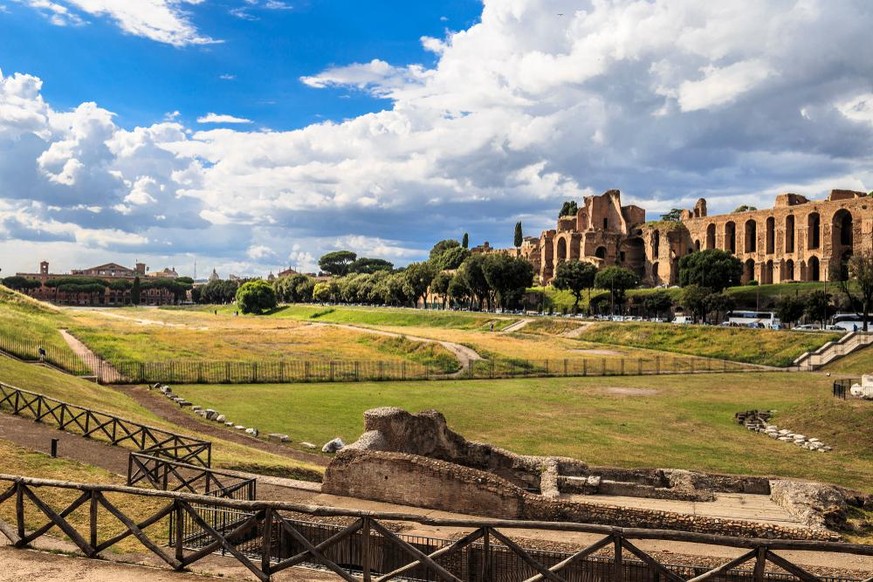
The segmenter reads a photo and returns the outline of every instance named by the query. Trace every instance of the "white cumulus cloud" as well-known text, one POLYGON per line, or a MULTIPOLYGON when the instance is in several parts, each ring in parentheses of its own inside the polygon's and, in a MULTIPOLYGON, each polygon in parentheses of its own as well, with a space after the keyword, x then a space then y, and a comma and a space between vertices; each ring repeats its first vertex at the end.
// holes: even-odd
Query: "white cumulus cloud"
POLYGON ((226 114, 218 114, 210 112, 204 116, 198 117, 197 122, 201 124, 249 124, 253 122, 251 120, 226 114))

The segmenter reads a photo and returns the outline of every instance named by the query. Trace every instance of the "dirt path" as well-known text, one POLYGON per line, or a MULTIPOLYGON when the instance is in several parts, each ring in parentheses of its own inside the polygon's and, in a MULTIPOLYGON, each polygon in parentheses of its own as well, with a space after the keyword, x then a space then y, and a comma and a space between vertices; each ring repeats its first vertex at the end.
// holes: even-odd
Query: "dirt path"
POLYGON ((59 332, 67 344, 73 351, 86 365, 90 367, 94 375, 102 382, 111 383, 115 383, 122 380, 122 375, 108 362, 100 358, 83 343, 71 334, 66 329, 60 329, 59 332))
POLYGON ((522 329, 530 323, 534 321, 533 319, 522 319, 513 323, 502 330, 499 334, 509 334, 518 331, 522 329))

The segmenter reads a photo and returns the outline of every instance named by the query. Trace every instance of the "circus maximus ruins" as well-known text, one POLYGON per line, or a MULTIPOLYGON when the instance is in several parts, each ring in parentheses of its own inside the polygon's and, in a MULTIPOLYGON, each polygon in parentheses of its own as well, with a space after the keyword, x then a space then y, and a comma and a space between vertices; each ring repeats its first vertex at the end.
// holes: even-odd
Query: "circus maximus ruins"
POLYGON ((708 216, 705 199, 699 199, 692 210, 683 210, 679 221, 645 221, 645 209, 632 205, 622 206, 619 190, 610 190, 598 196, 585 197, 576 214, 559 218, 555 229, 543 231, 539 238, 527 237, 517 253, 531 262, 542 284, 550 283, 558 265, 565 260, 585 260, 601 266, 619 265, 635 271, 644 283, 652 285, 672 285, 678 283, 678 264, 681 257, 697 250, 720 249, 731 252, 744 263, 743 284, 753 279, 763 284, 793 281, 824 281, 832 278, 831 269, 841 267, 852 253, 873 249, 873 198, 862 192, 833 189, 825 200, 809 200, 803 196, 791 193, 777 195, 774 208, 708 216))

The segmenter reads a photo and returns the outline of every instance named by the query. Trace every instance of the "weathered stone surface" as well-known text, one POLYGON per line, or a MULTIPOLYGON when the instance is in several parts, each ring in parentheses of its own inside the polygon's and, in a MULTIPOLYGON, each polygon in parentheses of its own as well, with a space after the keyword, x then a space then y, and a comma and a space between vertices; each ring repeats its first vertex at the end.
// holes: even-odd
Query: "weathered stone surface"
POLYGON ((277 433, 269 433, 267 436, 268 440, 270 440, 285 443, 290 441, 288 435, 277 433))
POLYGON ((324 444, 321 450, 324 453, 334 453, 344 448, 345 444, 341 438, 337 437, 324 444))
POLYGON ((224 414, 219 414, 214 418, 215 422, 222 423, 226 422, 226 418, 224 414))

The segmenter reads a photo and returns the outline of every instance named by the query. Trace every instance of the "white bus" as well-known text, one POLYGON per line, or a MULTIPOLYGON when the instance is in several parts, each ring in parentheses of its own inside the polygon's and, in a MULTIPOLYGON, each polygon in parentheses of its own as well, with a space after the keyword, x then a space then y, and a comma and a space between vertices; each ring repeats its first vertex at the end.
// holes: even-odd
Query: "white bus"
MULTIPOLYGON (((854 313, 838 313, 833 318, 833 326, 848 331, 859 331, 863 329, 863 324, 864 320, 863 315, 854 313)), ((868 329, 873 330, 873 317, 867 317, 868 329)))
POLYGON ((735 310, 727 313, 727 320, 722 324, 724 325, 759 328, 778 329, 782 326, 780 320, 776 317, 774 312, 750 311, 741 311, 735 310))

